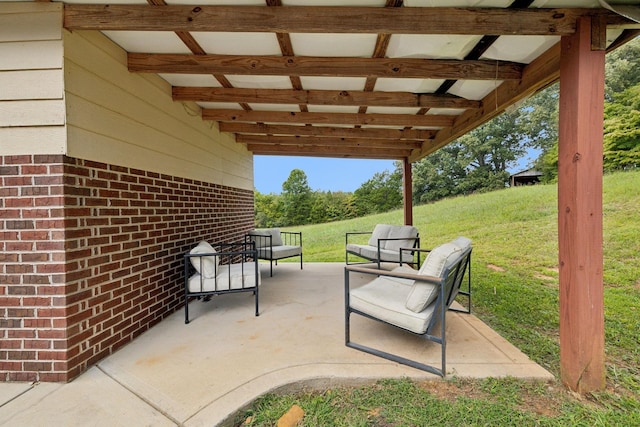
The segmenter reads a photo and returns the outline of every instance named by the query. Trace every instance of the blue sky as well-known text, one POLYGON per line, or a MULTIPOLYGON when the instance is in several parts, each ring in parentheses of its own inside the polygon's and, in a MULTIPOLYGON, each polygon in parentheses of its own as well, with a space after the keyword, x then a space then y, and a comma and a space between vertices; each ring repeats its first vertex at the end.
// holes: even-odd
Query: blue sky
POLYGON ((293 169, 299 169, 305 172, 310 188, 314 191, 342 191, 353 192, 376 173, 386 170, 394 171, 394 161, 388 160, 343 159, 327 158, 270 156, 254 156, 254 179, 255 187, 261 194, 281 193, 283 184, 287 179, 293 169))
MULTIPOLYGON (((292 169, 300 169, 304 171, 307 177, 310 188, 314 191, 338 191, 353 192, 365 182, 373 177, 376 172, 394 171, 394 161, 386 160, 344 159, 303 157, 269 156, 254 156, 254 178, 255 188, 262 194, 274 193, 278 194, 282 192, 282 185, 288 178, 292 169)), ((526 169, 539 153, 532 150, 513 167, 508 169, 511 174, 526 169)))

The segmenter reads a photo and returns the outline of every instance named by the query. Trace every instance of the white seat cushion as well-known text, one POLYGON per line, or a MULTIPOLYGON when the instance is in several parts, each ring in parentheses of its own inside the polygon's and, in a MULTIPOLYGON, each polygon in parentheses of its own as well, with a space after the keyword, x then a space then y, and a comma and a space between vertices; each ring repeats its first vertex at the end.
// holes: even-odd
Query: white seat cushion
MULTIPOLYGON (((220 265, 218 269, 218 276, 211 278, 202 277, 200 274, 195 274, 190 277, 188 283, 189 292, 206 292, 230 290, 234 290, 246 288, 251 288, 256 286, 255 267, 255 262, 247 262, 228 265, 220 265)), ((258 286, 261 282, 261 278, 260 271, 258 271, 258 286)))
POLYGON ((417 313, 406 308, 405 302, 411 290, 411 286, 392 280, 387 277, 381 276, 366 284, 350 291, 350 307, 389 323, 419 334, 424 334, 433 315, 435 304, 433 304, 427 309, 417 313))
POLYGON ((267 247, 262 248, 258 249, 258 257, 265 259, 279 259, 286 258, 299 255, 302 253, 302 248, 299 246, 282 245, 278 246, 275 246, 271 249, 267 247))
MULTIPOLYGON (((354 253, 365 258, 374 260, 378 260, 378 248, 374 246, 353 244, 348 244, 345 249, 349 252, 354 253)), ((385 249, 380 249, 380 255, 381 261, 392 262, 400 262, 400 255, 398 251, 396 251, 385 249)), ((402 257, 402 262, 413 262, 413 255, 409 252, 403 252, 402 257)))

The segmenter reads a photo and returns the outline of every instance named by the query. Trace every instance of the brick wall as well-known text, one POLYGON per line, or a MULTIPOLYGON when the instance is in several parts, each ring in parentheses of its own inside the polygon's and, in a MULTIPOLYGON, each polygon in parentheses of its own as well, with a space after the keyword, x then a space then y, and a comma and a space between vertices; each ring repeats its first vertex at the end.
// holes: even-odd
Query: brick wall
POLYGON ((253 224, 253 192, 144 171, 59 156, 0 156, 1 201, 0 228, 2 235, 0 258, 0 381, 68 381, 181 307, 183 267, 181 255, 199 240, 218 241, 238 240, 253 224))

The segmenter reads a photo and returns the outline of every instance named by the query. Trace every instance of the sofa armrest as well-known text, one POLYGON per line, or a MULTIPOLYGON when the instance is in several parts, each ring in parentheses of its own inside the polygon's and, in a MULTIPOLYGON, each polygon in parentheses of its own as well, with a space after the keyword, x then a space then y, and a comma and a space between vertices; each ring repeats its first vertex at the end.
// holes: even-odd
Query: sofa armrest
POLYGON ((349 232, 345 233, 345 245, 347 245, 351 242, 349 241, 350 237, 358 235, 370 235, 373 233, 370 231, 362 231, 360 232, 349 232))
POLYGON ((367 267, 362 267, 355 265, 345 266, 345 272, 355 272, 379 276, 393 277, 407 279, 436 284, 442 284, 444 280, 439 277, 423 275, 417 273, 410 273, 398 271, 392 271, 367 267))
POLYGON ((284 231, 280 231, 283 243, 283 245, 296 246, 298 246, 302 247, 302 232, 284 231))

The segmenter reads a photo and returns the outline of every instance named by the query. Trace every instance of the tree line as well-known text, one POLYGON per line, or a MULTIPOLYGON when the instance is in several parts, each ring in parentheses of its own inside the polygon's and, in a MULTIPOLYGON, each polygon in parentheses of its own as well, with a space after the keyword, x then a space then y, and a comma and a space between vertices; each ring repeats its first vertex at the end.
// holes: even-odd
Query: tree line
MULTIPOLYGON (((558 147, 558 114, 559 86, 557 82, 513 108, 412 165, 413 185, 412 191, 415 204, 430 203, 444 198, 505 188, 509 181, 508 168, 513 167, 530 149, 541 153, 531 166, 542 173, 542 182, 552 182, 557 179, 558 147)), ((255 190, 256 227, 270 227, 322 223, 388 211, 402 207, 402 163, 396 161, 394 170, 377 173, 353 192, 314 191, 310 188, 304 171, 294 168, 282 186, 282 194, 262 194, 255 190)), ((640 167, 640 37, 608 54, 606 61, 604 138, 604 171, 621 170, 640 167)))

